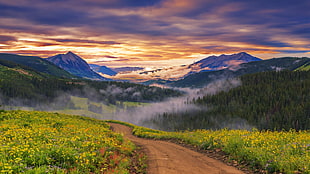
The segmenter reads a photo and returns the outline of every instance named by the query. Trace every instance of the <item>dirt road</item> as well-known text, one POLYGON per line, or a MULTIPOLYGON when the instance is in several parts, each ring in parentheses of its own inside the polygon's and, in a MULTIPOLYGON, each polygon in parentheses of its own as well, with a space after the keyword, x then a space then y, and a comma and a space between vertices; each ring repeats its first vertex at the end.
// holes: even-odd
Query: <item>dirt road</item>
POLYGON ((214 159, 208 157, 203 154, 196 152, 176 144, 164 141, 152 140, 140 138, 136 137, 131 134, 131 128, 118 124, 109 123, 115 132, 123 133, 125 137, 132 141, 136 144, 142 146, 146 151, 148 158, 148 174, 211 174, 243 174, 243 172, 214 159))

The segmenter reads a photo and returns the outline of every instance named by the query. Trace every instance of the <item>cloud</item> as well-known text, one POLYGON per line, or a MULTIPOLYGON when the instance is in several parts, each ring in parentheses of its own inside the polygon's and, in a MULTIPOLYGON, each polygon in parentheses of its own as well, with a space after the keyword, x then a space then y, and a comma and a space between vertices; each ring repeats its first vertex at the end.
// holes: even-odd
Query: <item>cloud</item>
MULTIPOLYGON (((1 48, 0 51, 16 51, 42 49, 41 47, 48 47, 51 52, 58 50, 59 52, 69 50, 77 51, 85 58, 90 60, 103 58, 107 55, 118 57, 117 61, 124 57, 124 61, 141 61, 188 60, 203 54, 214 54, 231 53, 243 51, 248 51, 253 54, 263 53, 270 54, 285 50, 308 50, 310 46, 310 26, 308 17, 310 4, 308 0, 301 0, 297 2, 292 0, 275 1, 263 0, 257 1, 231 0, 134 0, 69 0, 65 1, 55 0, 33 0, 25 1, 21 0, 9 1, 0 0, 0 43, 9 43, 9 47, 1 48), (21 42, 20 39, 37 40, 37 42, 21 42)), ((46 57, 53 56, 45 54, 46 57)))
POLYGON ((17 38, 13 36, 1 35, 0 36, 0 42, 3 43, 15 41, 17 41, 17 38))
POLYGON ((281 53, 287 53, 291 54, 298 53, 309 53, 310 51, 310 50, 275 50, 281 53))
POLYGON ((55 41, 60 42, 76 43, 92 43, 97 44, 110 45, 121 44, 121 43, 113 41, 98 41, 94 40, 78 39, 54 39, 55 41))

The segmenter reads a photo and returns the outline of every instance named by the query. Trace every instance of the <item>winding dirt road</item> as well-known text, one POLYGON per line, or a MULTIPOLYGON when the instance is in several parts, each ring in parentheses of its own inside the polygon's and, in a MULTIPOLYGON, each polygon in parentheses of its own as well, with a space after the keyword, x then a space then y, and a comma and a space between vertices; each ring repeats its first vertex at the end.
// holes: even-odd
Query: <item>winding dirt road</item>
POLYGON ((148 174, 244 174, 243 172, 238 170, 234 167, 228 166, 220 161, 210 158, 202 154, 186 148, 176 144, 164 141, 144 139, 133 136, 130 128, 126 126, 118 124, 110 123, 112 129, 116 132, 125 134, 123 135, 136 144, 140 146, 146 151, 148 158, 148 174))

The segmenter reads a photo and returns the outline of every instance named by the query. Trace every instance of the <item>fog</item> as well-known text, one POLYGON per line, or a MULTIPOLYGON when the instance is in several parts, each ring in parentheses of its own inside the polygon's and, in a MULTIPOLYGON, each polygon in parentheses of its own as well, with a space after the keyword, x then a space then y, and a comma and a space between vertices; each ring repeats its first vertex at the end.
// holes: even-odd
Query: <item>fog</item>
MULTIPOLYGON (((170 119, 171 122, 176 125, 182 122, 182 120, 186 120, 186 118, 182 118, 182 113, 198 113, 209 109, 205 106, 200 106, 192 103, 193 100, 206 95, 213 95, 221 91, 226 91, 241 85, 241 80, 234 78, 229 79, 220 79, 213 82, 203 88, 198 89, 182 88, 176 88, 174 89, 182 91, 186 94, 181 97, 170 98, 164 101, 160 102, 149 103, 138 106, 125 107, 121 104, 109 105, 99 97, 102 94, 112 96, 121 95, 125 97, 130 96, 134 98, 140 98, 140 92, 135 91, 134 87, 124 89, 113 85, 99 91, 99 93, 95 90, 89 87, 85 87, 82 92, 84 94, 84 98, 79 99, 79 103, 84 102, 84 105, 79 106, 72 101, 72 96, 77 96, 81 95, 81 92, 72 91, 68 93, 59 92, 57 97, 52 101, 43 104, 36 101, 29 100, 13 99, 7 102, 12 106, 3 105, 1 109, 9 110, 13 109, 28 110, 38 110, 56 112, 86 116, 104 120, 111 119, 123 121, 132 123, 136 125, 157 129, 166 130, 171 130, 163 118, 163 114, 168 114, 172 113, 175 117, 170 119)), ((220 128, 243 129, 250 129, 254 127, 250 125, 244 120, 240 119, 227 119, 225 116, 221 117, 216 117, 210 116, 209 119, 215 127, 220 128)), ((186 123, 189 128, 194 128, 199 121, 197 118, 193 118, 193 123, 186 123)), ((0 95, 0 104, 4 103, 0 95)), ((209 127, 206 126, 202 128, 208 129, 209 127)))
MULTIPOLYGON (((221 91, 226 91, 241 85, 241 81, 238 79, 232 78, 234 79, 223 79, 217 80, 203 88, 198 89, 182 88, 177 88, 175 89, 183 91, 187 94, 183 96, 175 98, 171 98, 165 101, 156 103, 151 103, 147 105, 118 111, 113 114, 113 119, 132 123, 136 125, 147 127, 155 129, 166 130, 174 130, 175 128, 170 125, 163 119, 165 114, 169 113, 175 115, 174 118, 169 118, 169 121, 174 124, 172 125, 185 124, 181 122, 187 119, 182 118, 183 113, 197 113, 209 110, 206 106, 200 106, 192 103, 193 100, 206 95, 213 95, 221 91)), ((210 116, 208 119, 214 124, 211 128, 218 128, 241 129, 251 129, 254 127, 247 123, 247 121, 240 118, 228 119, 224 116, 222 117, 218 117, 210 116)), ((195 125, 199 124, 199 120, 196 118, 192 118, 192 123, 187 122, 188 127, 184 127, 184 129, 195 129, 195 125)), ((208 129, 209 127, 206 126, 202 128, 208 129)))

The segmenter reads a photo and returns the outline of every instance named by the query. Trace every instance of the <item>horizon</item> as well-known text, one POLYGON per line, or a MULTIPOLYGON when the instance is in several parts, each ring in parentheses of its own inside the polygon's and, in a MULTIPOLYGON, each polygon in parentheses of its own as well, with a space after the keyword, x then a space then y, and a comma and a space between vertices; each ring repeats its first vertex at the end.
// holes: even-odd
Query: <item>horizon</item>
POLYGON ((179 65, 190 64, 212 55, 231 54, 242 52, 246 52, 251 55, 263 59, 267 59, 287 56, 292 57, 310 57, 310 22, 308 21, 310 2, 306 0, 295 1, 289 0, 278 2, 272 2, 264 0, 258 2, 237 0, 238 1, 224 0, 215 2, 198 0, 150 0, 126 1, 122 0, 104 1, 69 0, 65 2, 45 0, 41 1, 35 0, 26 2, 21 0, 11 1, 0 0, 0 52, 41 57, 45 58, 71 51, 78 55, 91 64, 104 65, 110 67, 132 66, 151 67, 165 67, 173 65, 179 65))
MULTIPOLYGON (((108 66, 104 64, 88 63, 84 58, 77 54, 72 51, 66 51, 68 52, 57 54, 58 55, 65 55, 70 53, 74 54, 78 56, 84 60, 90 65, 93 65, 106 66, 106 67, 114 69, 115 68, 134 67, 144 68, 144 71, 151 71, 159 68, 163 68, 163 69, 171 67, 182 66, 190 65, 190 64, 195 63, 204 59, 206 59, 210 57, 214 56, 218 57, 223 55, 228 56, 237 54, 241 54, 244 53, 249 55, 252 56, 252 55, 246 52, 241 52, 229 54, 218 54, 216 55, 214 54, 204 58, 198 59, 198 60, 193 62, 189 64, 179 64, 170 66, 121 66, 123 65, 117 66, 108 66)), ((21 54, 9 53, 0 53, 1 54, 10 54, 22 56, 36 56, 34 55, 30 55, 26 54, 26 55, 21 54)), ((41 58, 46 59, 51 57, 45 57, 46 58, 40 57, 41 58)), ((262 59, 258 57, 255 57, 263 60, 268 60, 266 59, 262 59)), ((51 56, 52 57, 57 55, 55 55, 51 56)), ((37 57, 39 57, 38 55, 37 57)))

